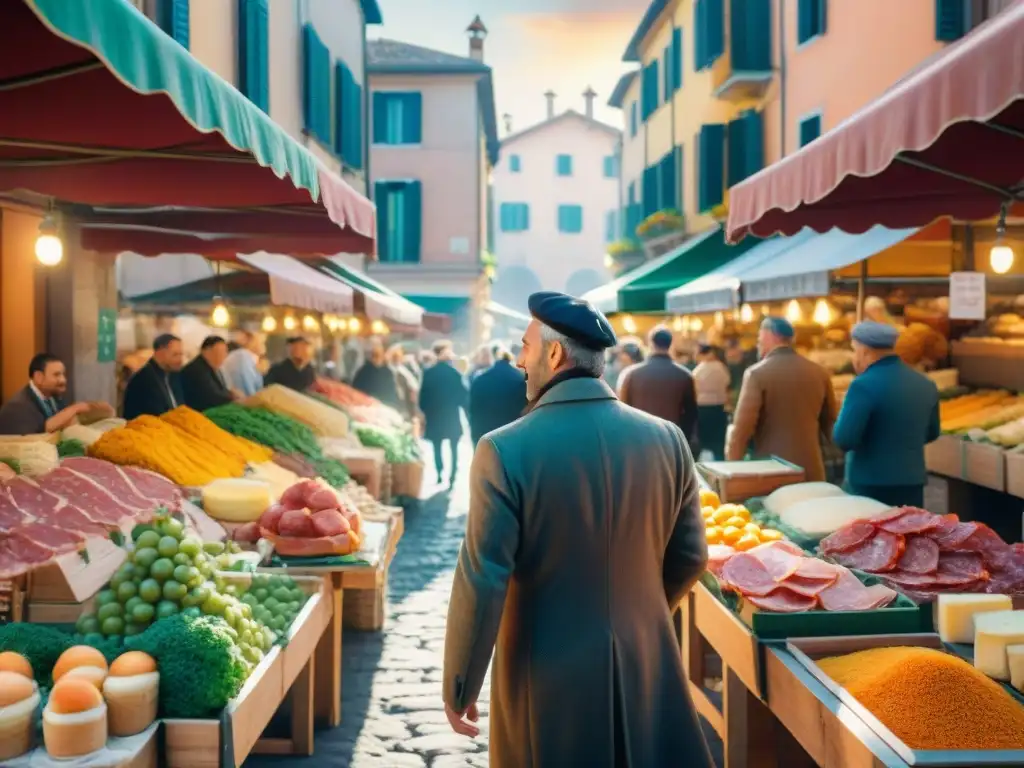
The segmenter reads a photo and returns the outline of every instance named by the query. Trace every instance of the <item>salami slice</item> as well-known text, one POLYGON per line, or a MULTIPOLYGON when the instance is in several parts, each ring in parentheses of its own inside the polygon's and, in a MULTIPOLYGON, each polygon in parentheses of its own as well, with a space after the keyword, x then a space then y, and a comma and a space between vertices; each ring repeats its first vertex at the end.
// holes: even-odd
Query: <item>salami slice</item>
POLYGON ((907 539, 904 551, 897 564, 897 569, 906 572, 920 574, 934 573, 938 568, 940 553, 939 545, 932 539, 925 536, 912 536, 907 539))
POLYGON ((937 534, 933 537, 939 545, 942 550, 949 550, 958 546, 969 539, 976 531, 978 527, 976 523, 970 522, 958 522, 955 527, 949 530, 944 530, 941 534, 937 534))
POLYGON ((889 582, 900 587, 917 588, 926 588, 937 584, 937 573, 915 573, 898 570, 883 573, 883 578, 889 582))
POLYGON ((926 510, 908 509, 902 515, 896 518, 880 522, 878 527, 891 533, 904 535, 914 533, 920 533, 937 528, 940 524, 940 518, 926 510))
POLYGON ((957 527, 959 523, 959 519, 956 514, 948 514, 940 517, 937 527, 930 532, 933 537, 938 537, 945 536, 953 532, 957 527))
POLYGON ((912 511, 916 508, 906 507, 894 507, 870 517, 870 521, 876 525, 879 525, 880 523, 896 519, 902 516, 909 511, 912 511))
POLYGON ((769 594, 779 586, 761 561, 748 552, 739 552, 728 559, 722 569, 721 580, 735 591, 747 596, 765 596, 769 594))
POLYGON ((798 594, 782 586, 765 596, 758 596, 746 595, 745 599, 760 609, 767 611, 785 613, 791 613, 807 611, 813 609, 817 604, 816 598, 798 594))
POLYGON ((872 537, 875 531, 875 526, 871 523, 864 521, 855 521, 842 527, 821 541, 819 547, 822 553, 830 554, 852 550, 872 537))
POLYGON ((882 530, 878 530, 873 538, 861 545, 856 549, 834 555, 837 562, 847 567, 870 572, 883 572, 893 569, 901 556, 904 548, 904 540, 902 536, 882 530))
POLYGON ((941 553, 938 564, 938 572, 947 575, 959 575, 968 576, 974 579, 983 579, 986 575, 983 558, 980 554, 971 552, 954 552, 952 553, 941 553))

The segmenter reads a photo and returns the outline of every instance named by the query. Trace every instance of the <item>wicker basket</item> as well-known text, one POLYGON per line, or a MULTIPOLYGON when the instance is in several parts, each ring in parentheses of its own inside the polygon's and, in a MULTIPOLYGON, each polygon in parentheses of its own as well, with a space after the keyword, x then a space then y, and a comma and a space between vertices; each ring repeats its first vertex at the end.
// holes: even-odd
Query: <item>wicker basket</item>
POLYGON ((381 584, 371 590, 363 589, 348 589, 344 591, 342 615, 344 627, 364 631, 381 631, 384 625, 387 602, 387 575, 385 574, 381 584))

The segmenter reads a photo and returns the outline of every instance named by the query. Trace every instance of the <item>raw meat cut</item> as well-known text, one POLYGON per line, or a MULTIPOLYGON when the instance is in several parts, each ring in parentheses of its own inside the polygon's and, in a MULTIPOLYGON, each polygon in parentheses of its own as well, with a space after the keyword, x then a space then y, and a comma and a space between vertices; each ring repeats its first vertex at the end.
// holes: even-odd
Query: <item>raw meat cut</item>
POLYGON ((916 508, 902 507, 894 507, 886 511, 870 517, 870 521, 876 525, 900 517, 909 510, 915 509, 916 508))
POLYGON ((818 598, 825 609, 831 611, 863 611, 883 607, 896 598, 896 592, 882 585, 866 586, 850 571, 843 569, 834 583, 820 593, 818 598))
POLYGON ((36 481, 42 489, 69 499, 74 499, 76 504, 88 510, 90 515, 94 520, 108 522, 116 526, 124 519, 144 510, 120 502, 106 489, 93 480, 73 471, 60 467, 40 477, 36 481))
POLYGON ((913 536, 907 540, 904 552, 897 564, 897 570, 911 573, 922 574, 935 572, 939 566, 939 558, 940 552, 938 544, 932 539, 925 536, 913 536))
POLYGON ((834 555, 836 561, 847 567, 870 572, 882 572, 893 568, 902 554, 904 547, 903 537, 883 530, 878 530, 872 538, 855 549, 834 555))
POLYGON ((732 556, 725 564, 722 569, 722 580, 736 591, 744 595, 765 596, 769 594, 779 586, 771 574, 760 560, 748 552, 739 552, 732 556))
POLYGON ((825 554, 844 552, 855 548, 873 536, 875 531, 875 525, 865 521, 856 521, 838 530, 820 542, 821 551, 825 554))
POLYGON ((798 594, 784 587, 781 587, 764 596, 745 595, 745 599, 760 609, 773 612, 786 613, 801 612, 813 609, 817 603, 816 598, 798 594))
POLYGON ((18 537, 25 537, 56 552, 63 552, 76 550, 85 542, 85 537, 73 531, 43 523, 34 522, 20 527, 17 531, 18 537))
POLYGON ((28 563, 36 565, 44 564, 52 559, 55 553, 52 549, 37 543, 21 535, 20 531, 15 531, 8 536, 8 544, 13 554, 24 563, 28 563))
POLYGON ((937 528, 939 524, 938 517, 925 510, 914 509, 906 511, 901 516, 881 522, 877 527, 890 533, 904 535, 914 533, 919 533, 937 528))
POLYGON ((85 477, 100 486, 124 506, 140 511, 151 509, 152 501, 139 494, 132 484, 116 465, 96 459, 84 457, 76 457, 63 460, 60 469, 51 474, 62 472, 72 473, 76 476, 85 477))
POLYGON ((134 487, 138 494, 156 505, 164 507, 170 511, 176 511, 185 497, 180 489, 166 478, 151 471, 135 467, 122 466, 116 468, 125 476, 134 487))
POLYGON ((10 530, 33 519, 18 508, 8 494, 4 492, 0 492, 0 532, 10 530))

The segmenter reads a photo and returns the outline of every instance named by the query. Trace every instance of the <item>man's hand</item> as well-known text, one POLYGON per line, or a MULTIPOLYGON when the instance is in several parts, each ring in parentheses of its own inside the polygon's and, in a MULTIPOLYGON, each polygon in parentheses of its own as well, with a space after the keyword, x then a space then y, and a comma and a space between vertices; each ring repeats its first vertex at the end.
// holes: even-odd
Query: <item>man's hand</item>
POLYGON ((472 738, 478 737, 481 729, 475 724, 479 719, 479 714, 477 704, 473 703, 463 712, 456 712, 452 707, 447 704, 445 706, 445 712, 448 720, 454 732, 472 738))

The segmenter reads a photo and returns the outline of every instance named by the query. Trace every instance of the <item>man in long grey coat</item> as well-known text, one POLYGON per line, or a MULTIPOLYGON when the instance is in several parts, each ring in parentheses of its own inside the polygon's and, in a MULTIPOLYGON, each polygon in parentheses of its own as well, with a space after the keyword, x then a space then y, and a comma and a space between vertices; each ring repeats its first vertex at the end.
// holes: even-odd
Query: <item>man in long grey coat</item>
POLYGON ((492 652, 496 648, 491 680, 490 757, 491 768, 658 768, 673 765, 701 768, 713 767, 689 694, 670 614, 705 568, 707 552, 693 460, 679 427, 620 403, 602 379, 604 350, 616 342, 607 320, 586 302, 548 292, 530 296, 531 320, 517 365, 526 371, 530 412, 522 418, 481 438, 472 463, 470 513, 456 571, 447 620, 443 691, 448 719, 457 733, 476 736, 477 701, 492 652))

